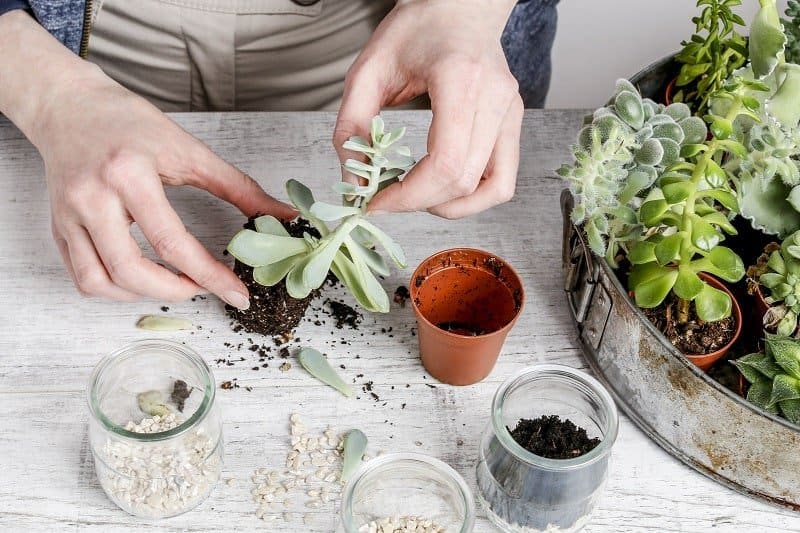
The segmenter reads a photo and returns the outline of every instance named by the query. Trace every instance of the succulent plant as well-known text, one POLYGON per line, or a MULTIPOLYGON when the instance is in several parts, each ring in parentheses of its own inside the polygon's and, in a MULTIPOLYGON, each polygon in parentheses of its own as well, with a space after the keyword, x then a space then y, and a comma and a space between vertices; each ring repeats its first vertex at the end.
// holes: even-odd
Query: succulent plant
POLYGON ((746 39, 736 31, 736 26, 744 26, 744 21, 733 9, 741 5, 741 0, 698 0, 696 5, 702 9, 700 15, 693 17, 692 22, 696 25, 695 33, 690 40, 682 42, 682 49, 676 56, 677 61, 682 64, 676 83, 679 89, 673 96, 673 101, 688 103, 698 116, 704 116, 712 95, 719 91, 735 70, 745 64, 748 54, 746 39))
POLYGON ((712 113, 706 117, 713 135, 710 141, 684 145, 681 154, 686 160, 673 165, 658 179, 658 186, 651 191, 639 209, 639 219, 648 229, 648 236, 632 246, 628 258, 633 266, 628 281, 638 307, 653 308, 661 304, 671 292, 678 298, 678 323, 686 323, 689 318, 690 303, 694 303, 697 316, 704 321, 717 321, 730 316, 732 305, 729 295, 709 285, 698 274, 705 273, 715 275, 729 282, 739 281, 745 274, 742 259, 731 249, 720 245, 726 234, 737 234, 727 215, 739 211, 730 173, 718 163, 729 154, 744 154, 746 148, 732 137, 734 121, 741 116, 753 116, 752 103, 745 95, 748 86, 741 80, 732 80, 716 96, 728 102, 724 116, 712 113))
POLYGON ((786 44, 785 57, 788 62, 797 64, 796 63, 800 62, 800 1, 796 0, 788 0, 787 7, 785 14, 786 18, 782 20, 784 30, 787 40, 786 44))
MULTIPOLYGON (((754 117, 740 117, 733 126, 734 137, 746 147, 745 152, 728 159, 726 166, 738 179, 737 191, 742 216, 750 220, 756 229, 784 237, 800 229, 800 130, 800 107, 797 103, 800 98, 800 67, 784 60, 785 35, 774 0, 761 0, 761 7, 752 25, 750 40, 751 64, 735 73, 748 85, 744 97, 750 100, 754 117)), ((716 101, 711 105, 717 113, 723 112, 728 103, 716 101)))
POLYGON ((371 247, 372 241, 380 244, 398 267, 406 267, 406 261, 402 248, 385 233, 366 218, 366 207, 373 196, 384 187, 398 180, 401 175, 415 163, 408 148, 395 145, 405 134, 405 128, 385 132, 383 120, 377 115, 372 121, 371 142, 359 137, 353 137, 344 143, 344 148, 365 154, 370 163, 350 159, 345 162, 344 168, 364 180, 365 184, 337 183, 332 188, 344 197, 345 205, 337 205, 316 201, 310 189, 296 180, 289 180, 286 185, 288 196, 303 218, 307 219, 319 232, 320 239, 305 233, 301 238, 291 237, 280 221, 268 215, 255 219, 256 230, 245 229, 236 234, 228 245, 229 252, 239 261, 254 268, 254 280, 262 285, 271 286, 285 279, 288 294, 294 298, 303 298, 322 285, 330 270, 346 286, 361 306, 370 311, 389 312, 389 298, 375 275, 389 275, 389 267, 384 258, 371 247), (329 227, 328 222, 339 222, 335 228, 329 227))
POLYGON ((765 352, 752 353, 732 362, 750 384, 746 397, 748 401, 769 412, 781 416, 795 424, 800 424, 800 342, 796 339, 784 336, 767 334, 765 341, 765 352))
POLYGON ((782 242, 780 248, 771 252, 762 272, 757 281, 769 291, 765 298, 770 307, 763 319, 765 326, 771 329, 776 328, 778 334, 786 336, 798 335, 798 317, 800 317, 800 232, 796 232, 782 242))
POLYGON ((701 118, 691 116, 691 112, 685 104, 673 104, 666 107, 649 99, 643 99, 637 89, 627 80, 617 80, 615 93, 610 104, 597 110, 578 135, 578 142, 572 148, 575 162, 571 165, 564 165, 557 171, 568 183, 576 202, 572 215, 573 222, 584 226, 591 249, 597 254, 605 257, 612 266, 616 266, 615 258, 620 249, 627 250, 627 244, 641 236, 642 228, 637 219, 635 210, 641 202, 639 195, 650 188, 665 168, 681 160, 680 153, 682 145, 703 142, 707 130, 701 118))

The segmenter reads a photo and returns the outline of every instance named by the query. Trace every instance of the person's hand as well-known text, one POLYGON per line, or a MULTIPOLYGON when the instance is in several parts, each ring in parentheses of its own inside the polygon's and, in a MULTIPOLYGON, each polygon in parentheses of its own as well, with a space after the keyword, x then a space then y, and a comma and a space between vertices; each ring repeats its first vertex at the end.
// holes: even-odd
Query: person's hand
POLYGON ((355 155, 340 148, 349 136, 358 135, 367 138, 371 118, 384 106, 398 105, 427 92, 430 98, 433 118, 428 136, 428 153, 404 179, 376 195, 369 205, 370 212, 425 210, 445 218, 457 218, 478 212, 509 200, 514 194, 519 158, 520 135, 523 107, 516 80, 510 72, 499 40, 515 1, 509 0, 400 0, 395 8, 382 22, 347 74, 344 93, 333 140, 342 161, 355 155))
POLYGON ((149 103, 108 79, 98 69, 95 76, 78 80, 70 87, 63 87, 41 112, 41 120, 33 137, 44 160, 52 214, 52 232, 65 263, 76 285, 83 294, 125 300, 147 297, 173 301, 210 291, 237 308, 249 307, 248 290, 232 271, 216 259, 187 230, 165 196, 164 185, 190 185, 204 189, 236 206, 247 216, 262 213, 288 219, 296 214, 291 208, 267 195, 254 180, 221 159, 202 143, 187 133, 149 103), (176 273, 144 257, 129 229, 135 221, 158 255, 181 274, 176 273))

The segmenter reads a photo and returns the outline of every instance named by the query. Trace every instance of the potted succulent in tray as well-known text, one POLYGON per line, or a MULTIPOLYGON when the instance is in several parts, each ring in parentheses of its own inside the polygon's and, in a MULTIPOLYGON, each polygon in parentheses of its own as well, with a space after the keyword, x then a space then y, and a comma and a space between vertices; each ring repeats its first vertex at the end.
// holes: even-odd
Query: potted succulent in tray
POLYGON ((749 354, 733 362, 750 385, 746 397, 748 401, 769 412, 780 416, 800 426, 800 343, 797 339, 784 336, 767 334, 764 352, 749 354))
POLYGON ((732 221, 740 214, 759 230, 784 236, 800 228, 800 212, 791 202, 800 206, 800 187, 793 197, 794 186, 800 185, 797 123, 800 119, 800 69, 786 60, 784 49, 787 41, 774 0, 760 0, 761 7, 752 24, 748 47, 733 28, 743 22, 733 11, 739 0, 701 0, 702 14, 695 20, 699 29, 706 28, 706 36, 695 35, 677 58, 682 64, 679 99, 688 102, 664 106, 640 96, 634 86, 621 80, 610 105, 599 110, 579 135, 573 150, 575 162, 558 170, 568 183, 575 200, 572 221, 580 226, 592 251, 604 257, 626 282, 636 303, 669 341, 705 370, 729 350, 741 330, 742 314, 732 294, 721 281, 735 284, 746 274, 738 252, 721 244, 727 236, 738 233, 732 221))
POLYGON ((378 116, 372 120, 371 142, 359 137, 351 138, 344 144, 345 148, 365 155, 369 163, 350 159, 344 165, 346 169, 364 180, 362 184, 336 183, 333 189, 345 199, 341 206, 315 200, 309 188, 295 180, 289 180, 286 185, 288 196, 302 217, 288 225, 270 216, 262 216, 250 221, 249 225, 234 236, 227 249, 236 259, 235 270, 251 290, 253 305, 246 311, 233 310, 234 317, 246 327, 257 332, 274 335, 293 330, 302 318, 311 299, 331 273, 344 284, 362 307, 372 312, 389 312, 389 299, 377 276, 389 275, 389 264, 373 247, 373 243, 380 244, 394 263, 403 269, 406 262, 402 248, 366 217, 366 208, 372 197, 384 187, 396 181, 414 162, 409 149, 396 144, 405 134, 404 128, 385 132, 382 118, 378 116), (328 225, 332 222, 338 223, 334 228, 328 225))
POLYGON ((756 299, 756 316, 762 324, 765 331, 785 336, 800 338, 800 331, 798 331, 798 319, 800 315, 800 230, 791 235, 780 244, 772 243, 767 247, 754 266, 748 269, 749 289, 756 299))

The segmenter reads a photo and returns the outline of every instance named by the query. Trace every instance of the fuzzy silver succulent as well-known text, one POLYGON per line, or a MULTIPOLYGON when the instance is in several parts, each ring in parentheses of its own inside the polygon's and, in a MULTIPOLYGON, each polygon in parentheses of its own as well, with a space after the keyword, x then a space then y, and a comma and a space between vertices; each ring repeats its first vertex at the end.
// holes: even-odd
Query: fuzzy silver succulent
POLYGON ((637 89, 627 80, 618 80, 614 96, 608 106, 598 109, 578 135, 578 141, 572 148, 574 163, 562 166, 557 172, 567 182, 575 200, 572 221, 576 224, 583 224, 592 252, 605 257, 612 266, 616 266, 615 258, 620 249, 627 251, 627 243, 641 236, 643 229, 636 216, 636 210, 641 203, 640 193, 650 188, 666 168, 683 160, 680 155, 683 145, 703 142, 708 131, 702 119, 692 116, 689 108, 684 104, 661 105, 649 99, 643 99, 637 89))
POLYGON ((388 264, 372 247, 373 242, 381 245, 395 264, 402 269, 407 265, 402 248, 366 217, 366 209, 369 202, 379 190, 395 181, 414 164, 409 148, 395 144, 406 134, 404 128, 386 132, 381 117, 375 116, 371 126, 371 142, 355 136, 344 143, 344 148, 364 154, 368 162, 349 159, 343 164, 347 170, 364 180, 364 184, 336 183, 332 189, 343 196, 343 206, 314 200, 311 190, 297 180, 289 180, 286 185, 288 196, 301 215, 319 231, 319 239, 306 233, 301 237, 291 237, 280 221, 268 215, 255 219, 256 230, 245 229, 236 234, 228 245, 229 252, 239 261, 254 268, 254 280, 262 285, 272 286, 285 279, 288 294, 294 298, 303 298, 322 285, 330 271, 346 286, 361 306, 370 311, 389 312, 389 298, 376 276, 387 276, 390 271, 388 264), (334 228, 328 223, 338 223, 334 228))

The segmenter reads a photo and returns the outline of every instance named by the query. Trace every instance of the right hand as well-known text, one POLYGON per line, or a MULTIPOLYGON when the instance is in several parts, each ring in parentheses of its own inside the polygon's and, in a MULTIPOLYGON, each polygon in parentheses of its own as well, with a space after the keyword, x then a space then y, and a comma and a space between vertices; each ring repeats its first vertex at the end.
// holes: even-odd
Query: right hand
POLYGON ((52 232, 70 275, 82 294, 127 301, 145 297, 171 301, 183 300, 196 294, 210 291, 235 307, 243 309, 249 307, 249 295, 245 286, 230 269, 217 260, 187 230, 165 196, 164 185, 189 185, 203 189, 236 206, 246 215, 267 214, 286 219, 297 215, 293 208, 267 195, 254 180, 219 157, 150 104, 106 77, 97 67, 87 65, 84 75, 75 77, 56 90, 39 113, 35 131, 30 135, 44 159, 52 214, 52 232), (176 273, 144 257, 130 232, 132 223, 138 224, 158 256, 181 273, 176 273))

